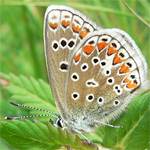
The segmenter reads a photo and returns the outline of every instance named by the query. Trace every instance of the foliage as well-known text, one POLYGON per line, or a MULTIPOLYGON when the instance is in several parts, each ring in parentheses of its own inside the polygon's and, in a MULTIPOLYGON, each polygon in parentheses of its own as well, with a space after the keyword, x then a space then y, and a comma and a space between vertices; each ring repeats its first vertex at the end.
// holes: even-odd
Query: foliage
MULTIPOLYGON (((86 136, 96 143, 105 146, 103 147, 108 147, 116 149, 133 149, 133 147, 136 149, 144 149, 148 148, 149 137, 148 133, 149 129, 149 121, 148 117, 150 112, 150 92, 146 92, 135 99, 130 105, 127 111, 123 113, 119 120, 114 121, 114 124, 122 126, 118 129, 107 127, 102 127, 98 129, 96 133, 92 134, 86 136)), ((0 137, 8 142, 12 147, 20 149, 32 149, 31 144, 35 145, 34 148, 39 149, 55 149, 60 148, 65 145, 69 145, 73 148, 78 149, 96 149, 83 144, 81 140, 78 139, 70 133, 63 132, 53 127, 48 123, 48 119, 43 123, 36 119, 34 119, 34 122, 28 121, 6 121, 1 119, 0 127, 1 133, 0 137)), ((16 103, 25 104, 30 106, 34 106, 51 111, 55 111, 54 104, 52 100, 52 96, 49 89, 48 84, 41 80, 36 80, 32 78, 27 78, 23 76, 15 76, 12 74, 8 75, 0 74, 0 79, 7 82, 7 84, 3 85, 5 89, 13 95, 10 99, 14 99, 16 103)), ((34 113, 38 114, 39 112, 34 110, 28 113, 34 114, 34 113)))
MULTIPOLYGON (((51 4, 62 4, 71 6, 79 10, 87 15, 99 25, 106 28, 121 28, 130 34, 142 51, 146 58, 149 66, 150 66, 150 52, 149 48, 150 44, 150 8, 149 10, 150 4, 147 0, 124 0, 92 0, 61 0, 49 1, 45 0, 41 2, 40 0, 1 0, 0 11, 0 73, 0 132, 0 149, 7 150, 19 149, 23 150, 54 149, 66 149, 66 145, 70 146, 74 149, 86 150, 91 149, 96 149, 95 145, 86 144, 76 135, 55 128, 48 123, 49 119, 48 117, 23 121, 7 121, 3 119, 5 115, 13 116, 36 114, 40 114, 41 112, 37 110, 25 110, 17 109, 9 104, 10 101, 14 101, 21 104, 25 104, 28 106, 34 106, 55 112, 57 112, 51 92, 48 83, 44 57, 43 44, 43 18, 46 7, 51 4)), ((150 112, 150 91, 148 91, 139 96, 135 97, 124 113, 116 120, 111 123, 114 125, 121 125, 119 129, 104 127, 98 128, 95 133, 87 134, 86 136, 102 148, 125 150, 137 150, 150 149, 149 140, 150 142, 150 120, 149 116, 150 112)))

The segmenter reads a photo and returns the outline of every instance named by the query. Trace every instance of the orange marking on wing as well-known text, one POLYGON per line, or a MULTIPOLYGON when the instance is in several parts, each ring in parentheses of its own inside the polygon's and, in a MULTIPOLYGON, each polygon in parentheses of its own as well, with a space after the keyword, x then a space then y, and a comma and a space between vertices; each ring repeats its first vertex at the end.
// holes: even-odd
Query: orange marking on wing
POLYGON ((84 54, 85 52, 87 55, 91 54, 94 49, 94 48, 95 47, 90 44, 89 44, 83 47, 84 54))
POLYGON ((56 29, 58 27, 58 23, 51 23, 50 21, 49 25, 52 29, 56 29))
POLYGON ((119 74, 120 72, 120 74, 129 72, 129 67, 124 64, 120 67, 119 74))
POLYGON ((89 33, 86 31, 81 31, 79 37, 80 35, 81 40, 82 39, 89 33))
POLYGON ((66 27, 70 25, 70 21, 65 20, 61 20, 63 21, 61 22, 62 26, 66 28, 66 27))
POLYGON ((108 57, 109 56, 118 52, 117 49, 113 48, 114 47, 109 47, 107 53, 108 57))
POLYGON ((114 65, 118 64, 122 62, 121 58, 117 55, 119 54, 116 54, 113 60, 113 65, 114 65))
POLYGON ((79 27, 81 26, 75 25, 73 23, 72 28, 73 32, 78 33, 79 33, 81 28, 79 27))
POLYGON ((99 42, 97 45, 99 51, 100 51, 106 47, 107 45, 107 43, 105 42, 99 42))
POLYGON ((81 56, 82 55, 78 54, 74 56, 75 63, 76 62, 78 62, 80 60, 81 56))
POLYGON ((127 88, 132 89, 134 89, 138 86, 137 85, 136 83, 132 83, 131 81, 127 84, 127 88))
POLYGON ((130 82, 130 81, 132 81, 127 78, 126 77, 123 81, 123 83, 127 83, 126 84, 130 82))

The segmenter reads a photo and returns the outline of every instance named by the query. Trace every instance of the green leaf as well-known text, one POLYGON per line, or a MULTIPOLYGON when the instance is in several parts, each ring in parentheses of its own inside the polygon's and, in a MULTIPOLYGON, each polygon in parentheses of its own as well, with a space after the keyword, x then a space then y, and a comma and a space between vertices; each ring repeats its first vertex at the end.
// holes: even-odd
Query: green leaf
POLYGON ((28 106, 31 106, 48 110, 54 112, 56 112, 56 110, 54 102, 51 91, 49 85, 42 80, 36 80, 33 78, 28 78, 22 75, 18 77, 12 74, 6 75, 1 73, 0 76, 0 78, 5 78, 3 79, 7 80, 8 84, 5 88, 9 91, 12 95, 10 99, 10 100, 15 102, 17 103, 24 104, 28 106))
POLYGON ((0 130, 1 132, 0 137, 4 139, 14 148, 20 149, 23 150, 30 150, 34 149, 39 150, 55 150, 65 146, 70 146, 74 149, 79 150, 92 150, 96 149, 94 145, 91 145, 85 144, 74 135, 65 131, 62 131, 58 129, 40 122, 22 121, 14 121, 6 122, 6 121, 0 123, 0 130))
MULTIPOLYGON (((0 29, 1 33, 0 36, 0 71, 5 72, 4 76, 6 81, 3 82, 5 88, 0 87, 0 113, 4 115, 20 115, 25 112, 18 111, 9 105, 7 100, 13 100, 19 103, 25 104, 29 106, 34 106, 52 111, 56 111, 54 100, 50 91, 49 85, 42 80, 38 80, 33 78, 28 78, 29 75, 43 79, 47 74, 45 70, 44 63, 43 43, 42 32, 43 17, 47 6, 51 4, 57 4, 68 5, 81 11, 92 20, 96 22, 101 26, 105 28, 119 28, 124 30, 130 34, 138 45, 145 56, 150 67, 150 53, 149 49, 150 45, 150 39, 149 28, 142 21, 150 24, 150 4, 148 0, 126 0, 128 7, 126 7, 121 1, 111 0, 92 0, 94 1, 86 0, 67 1, 65 0, 52 0, 50 1, 46 0, 42 1, 38 0, 30 0, 26 1, 22 0, 2 0, 1 3, 0 13, 0 29), (10 74, 6 75, 8 72, 12 72, 16 74, 23 74, 26 76, 15 76, 10 74), (132 13, 128 8, 132 8, 132 13)), ((150 94, 147 93, 134 99, 126 110, 113 124, 123 126, 123 128, 118 129, 105 127, 97 130, 96 134, 91 134, 87 135, 94 141, 112 149, 128 149, 137 150, 150 149, 148 141, 150 141, 149 114, 150 114, 149 109, 150 94)), ((13 142, 13 138, 11 138, 12 142, 7 145, 7 139, 2 138, 0 145, 0 149, 4 150, 8 148, 12 150, 13 142)), ((32 111, 30 113, 38 114, 41 112, 32 111)), ((61 132, 59 133, 61 140, 63 140, 61 132)), ((35 150, 43 148, 36 147, 35 150)), ((57 133, 51 131, 54 135, 57 133)), ((33 147, 33 143, 29 148, 33 147)))
POLYGON ((98 129, 97 132, 97 133, 102 139, 102 141, 100 141, 101 144, 106 147, 111 147, 112 149, 127 150, 140 150, 149 149, 150 147, 149 143, 150 139, 150 116, 149 118, 150 112, 150 92, 146 92, 146 93, 135 98, 131 103, 123 114, 113 123, 116 125, 122 126, 118 129, 114 128, 109 128, 107 127, 98 129))
MULTIPOLYGON (((150 120, 149 116, 150 112, 150 93, 149 91, 135 98, 129 105, 126 110, 122 113, 120 117, 113 122, 113 124, 121 126, 119 129, 107 127, 103 127, 99 128, 95 134, 88 133, 87 135, 90 139, 96 143, 103 145, 103 149, 105 147, 113 149, 121 149, 128 150, 132 149, 141 150, 149 148, 149 144, 150 138, 148 133, 149 133, 150 120)), ((41 80, 36 80, 33 78, 27 78, 23 76, 18 77, 12 74, 8 75, 1 74, 0 77, 6 79, 9 84, 5 88, 13 95, 12 97, 15 101, 23 103, 27 105, 28 104, 41 108, 46 108, 47 110, 51 110, 50 107, 56 109, 52 101, 52 96, 49 91, 50 91, 48 84, 41 80)), ((2 128, 12 128, 10 127, 16 128, 17 132, 14 129, 10 131, 14 131, 16 136, 23 136, 25 135, 21 132, 21 130, 25 131, 27 135, 26 136, 31 136, 31 134, 38 133, 40 139, 45 138, 44 134, 49 135, 53 135, 53 139, 60 147, 69 144, 74 147, 74 138, 71 137, 73 136, 67 133, 67 139, 63 136, 66 135, 66 132, 55 129, 50 126, 48 127, 40 122, 35 124, 30 122, 13 121, 13 122, 2 123, 2 128), (40 129, 37 133, 38 127, 39 124, 41 129, 44 126, 44 132, 40 129), (28 126, 31 126, 30 130, 28 130, 28 126), (5 124, 8 125, 9 126, 5 126, 5 124), (58 142, 61 141, 61 144, 58 142), (17 130, 16 125, 18 128, 17 130)), ((2 136, 8 143, 12 145, 11 140, 6 138, 5 136, 2 136)), ((51 148, 55 149, 54 145, 50 144, 51 148)), ((3 134, 5 135, 7 130, 3 130, 3 134)), ((76 142, 81 142, 80 139, 77 139, 76 142)), ((27 138, 26 141, 21 141, 27 143, 28 143, 27 138)), ((40 113, 35 111, 34 113, 38 114, 40 113)), ((36 140, 31 142, 40 142, 36 140)))

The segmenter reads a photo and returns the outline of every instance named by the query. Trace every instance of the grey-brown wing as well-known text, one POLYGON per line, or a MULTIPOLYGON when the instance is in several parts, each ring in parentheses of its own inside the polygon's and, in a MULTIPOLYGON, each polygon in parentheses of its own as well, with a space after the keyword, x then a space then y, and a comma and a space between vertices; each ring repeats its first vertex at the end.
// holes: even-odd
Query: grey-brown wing
POLYGON ((61 114, 64 116, 64 110, 65 92, 64 93, 66 78, 68 71, 69 66, 68 61, 70 55, 78 44, 81 41, 90 33, 96 30, 97 28, 95 24, 90 21, 83 15, 77 11, 71 8, 64 6, 49 6, 47 10, 45 16, 44 31, 45 53, 46 60, 47 64, 48 73, 53 94, 54 97, 57 105, 57 107, 61 114))
POLYGON ((125 32, 118 29, 105 29, 95 32, 90 35, 78 46, 73 55, 71 61, 71 66, 68 75, 67 88, 66 90, 67 110, 73 118, 77 116, 79 121, 81 116, 85 116, 96 122, 98 122, 106 117, 107 121, 113 117, 116 117, 119 112, 128 104, 130 100, 129 97, 133 95, 133 92, 140 88, 143 84, 146 79, 147 73, 147 69, 145 60, 143 56, 134 42, 125 32), (80 60, 76 61, 76 56, 80 56, 80 60))

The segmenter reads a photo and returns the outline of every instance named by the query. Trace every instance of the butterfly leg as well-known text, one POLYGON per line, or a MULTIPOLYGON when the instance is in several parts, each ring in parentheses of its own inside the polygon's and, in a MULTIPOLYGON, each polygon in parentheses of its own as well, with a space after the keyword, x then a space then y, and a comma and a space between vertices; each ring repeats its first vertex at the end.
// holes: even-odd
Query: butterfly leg
POLYGON ((122 126, 117 126, 110 124, 98 121, 95 122, 101 124, 102 124, 102 125, 114 128, 120 128, 122 126))

